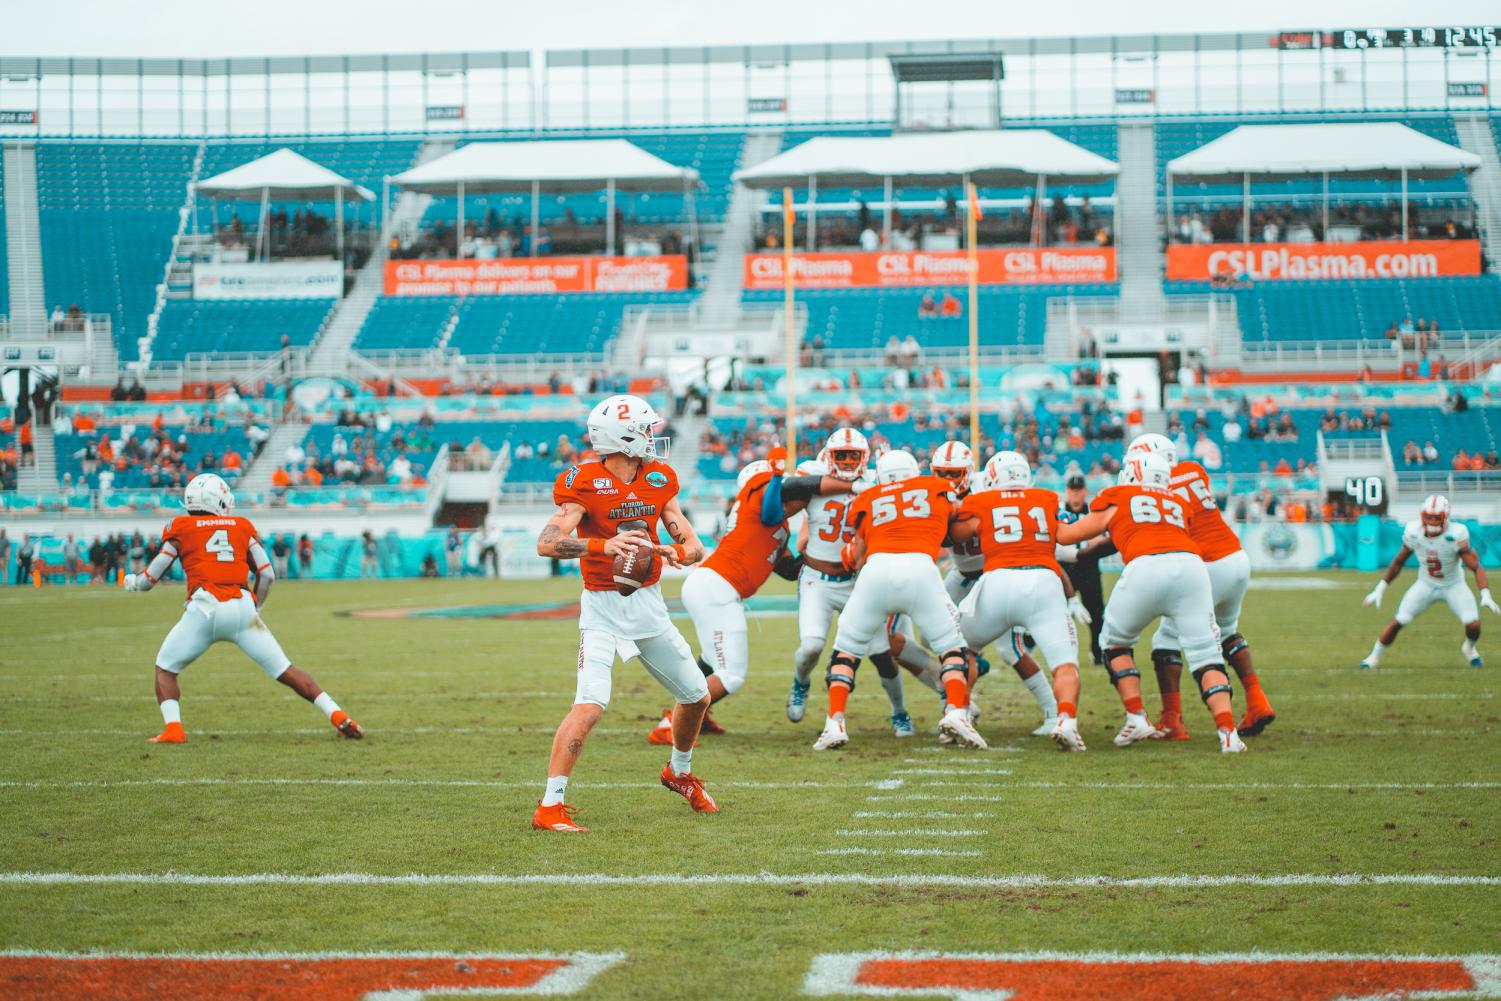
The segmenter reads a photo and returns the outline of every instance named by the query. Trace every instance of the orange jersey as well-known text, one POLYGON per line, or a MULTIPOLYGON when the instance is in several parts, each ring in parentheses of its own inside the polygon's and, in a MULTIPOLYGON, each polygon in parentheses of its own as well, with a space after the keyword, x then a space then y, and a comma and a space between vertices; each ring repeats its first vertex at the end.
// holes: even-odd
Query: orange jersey
MULTIPOLYGON (((678 493, 678 480, 671 467, 660 461, 644 461, 635 480, 628 485, 616 479, 599 460, 575 465, 559 475, 554 488, 554 499, 557 504, 573 503, 582 507, 585 513, 576 530, 578 538, 607 540, 618 533, 620 522, 634 520, 646 521, 648 534, 655 542, 658 538, 658 525, 664 508, 678 493)), ((587 590, 611 591, 615 589, 612 556, 601 554, 584 554, 579 560, 587 590)), ((655 584, 660 577, 661 563, 659 559, 652 575, 642 586, 655 584)))
POLYGON ((1169 552, 1186 552, 1198 555, 1199 551, 1188 533, 1187 516, 1183 502, 1169 490, 1132 484, 1122 484, 1106 488, 1090 502, 1090 511, 1100 511, 1113 506, 1116 511, 1107 524, 1111 539, 1126 563, 1138 557, 1169 552))
POLYGON ((704 561, 703 566, 713 570, 734 587, 741 597, 750 597, 765 583, 786 544, 789 532, 785 520, 769 526, 762 523, 760 515, 765 491, 774 474, 770 472, 763 472, 752 477, 738 495, 729 518, 729 527, 712 554, 704 561))
POLYGON ((960 506, 959 518, 975 517, 979 519, 976 539, 985 558, 984 567, 986 571, 1005 568, 1045 567, 1061 575, 1055 552, 1059 499, 1054 492, 1037 487, 1015 490, 987 490, 969 495, 960 506))
POLYGON ((258 538, 253 524, 244 517, 185 514, 174 518, 163 531, 162 544, 172 546, 183 568, 190 596, 200 588, 222 601, 238 598, 248 585, 250 575, 255 569, 249 551, 258 538))
POLYGON ((936 561, 940 555, 952 515, 957 506, 948 481, 929 475, 872 487, 855 497, 849 508, 848 521, 864 539, 867 555, 878 553, 925 553, 936 561))
POLYGON ((1225 520, 1215 502, 1207 472, 1199 463, 1192 461, 1181 461, 1172 469, 1171 488, 1184 502, 1189 514, 1189 534, 1199 549, 1204 562, 1211 562, 1227 557, 1242 549, 1237 536, 1225 520))

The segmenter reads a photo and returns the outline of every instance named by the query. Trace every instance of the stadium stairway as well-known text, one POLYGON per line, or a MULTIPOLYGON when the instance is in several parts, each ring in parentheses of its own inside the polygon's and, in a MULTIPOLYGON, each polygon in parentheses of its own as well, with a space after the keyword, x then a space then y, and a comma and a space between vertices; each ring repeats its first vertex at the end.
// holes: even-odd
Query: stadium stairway
POLYGON ((1163 262, 1156 194, 1155 167, 1155 127, 1151 121, 1121 123, 1118 133, 1119 174, 1117 178, 1116 236, 1122 310, 1134 314, 1157 315, 1165 304, 1162 284, 1163 262))
POLYGON ((299 422, 278 423, 272 430, 259 456, 252 459, 237 483, 236 490, 245 495, 268 492, 272 487, 271 478, 276 469, 283 465, 286 451, 289 446, 302 441, 307 433, 307 426, 299 422))
MULTIPOLYGON (((727 208, 714 262, 708 273, 705 292, 701 300, 700 316, 705 326, 722 327, 732 326, 738 314, 744 277, 744 257, 754 234, 757 219, 766 200, 765 192, 736 183, 727 208)), ((780 152, 783 136, 780 130, 749 132, 743 145, 738 169, 745 169, 759 164, 780 152)))
POLYGON ((683 482, 689 482, 698 477, 698 465, 702 435, 709 422, 707 417, 691 412, 672 420, 670 424, 671 443, 669 453, 669 462, 683 482))
MULTIPOLYGON (((432 196, 403 191, 399 196, 395 208, 387 215, 381 238, 364 266, 357 274, 349 292, 337 305, 308 357, 307 370, 309 375, 341 376, 349 370, 352 347, 376 300, 384 290, 384 277, 388 254, 388 238, 391 233, 415 229, 432 201, 432 196)), ((428 139, 421 148, 415 163, 420 164, 452 151, 456 145, 452 139, 428 139)))
POLYGON ((33 422, 33 442, 35 457, 35 466, 21 466, 17 472, 17 491, 34 494, 55 492, 58 488, 56 453, 56 443, 51 425, 33 422))
POLYGON ((39 339, 46 334, 47 314, 43 277, 37 190, 35 144, 7 141, 3 151, 3 172, 10 320, 16 335, 25 338, 39 339))
POLYGON ((1478 114, 1454 114, 1455 129, 1461 145, 1467 151, 1479 156, 1482 162, 1480 168, 1470 175, 1469 184, 1476 203, 1483 248, 1491 273, 1501 273, 1501 159, 1498 155, 1497 141, 1488 115, 1478 114))

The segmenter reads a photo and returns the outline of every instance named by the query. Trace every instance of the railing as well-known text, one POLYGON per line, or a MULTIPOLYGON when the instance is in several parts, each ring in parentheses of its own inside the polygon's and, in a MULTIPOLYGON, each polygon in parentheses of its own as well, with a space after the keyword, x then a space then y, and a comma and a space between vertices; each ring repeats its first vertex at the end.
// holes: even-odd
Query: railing
POLYGON ((1456 471, 1423 471, 1402 471, 1397 473, 1397 484, 1401 494, 1426 495, 1437 493, 1452 497, 1457 494, 1479 494, 1488 493, 1501 500, 1501 470, 1456 471))
POLYGON ((1377 433, 1355 437, 1331 437, 1319 432, 1319 453, 1328 461, 1381 462, 1386 458, 1387 449, 1383 434, 1377 433))
MULTIPOLYGON (((272 352, 236 352, 188 353, 181 362, 182 380, 193 382, 226 379, 252 384, 265 380, 275 382, 299 378, 307 372, 308 348, 293 347, 272 352)), ((159 363, 153 362, 153 369, 159 363)))
MULTIPOLYGON (((893 367, 884 349, 880 348, 826 350, 821 352, 815 367, 826 368, 838 368, 893 367)), ((1044 361, 1044 347, 1040 344, 1007 345, 1003 346, 981 344, 977 355, 982 365, 1010 365, 1028 363, 1040 363, 1044 361)), ((968 349, 961 347, 924 347, 912 367, 899 362, 898 367, 930 368, 935 365, 955 367, 959 371, 964 371, 968 363, 968 349)))
MULTIPOLYGON (((1404 363, 1420 360, 1422 352, 1415 349, 1403 349, 1399 340, 1297 340, 1266 342, 1242 342, 1242 368, 1267 370, 1293 366, 1344 368, 1369 366, 1383 370, 1400 369, 1404 363)), ((1501 331, 1475 331, 1442 338, 1438 345, 1427 350, 1428 356, 1434 364, 1440 357, 1451 363, 1462 362, 1473 363, 1501 358, 1501 331)))
MULTIPOLYGON (((340 486, 298 487, 252 492, 236 492, 236 508, 253 510, 272 508, 354 510, 397 510, 422 507, 427 503, 429 492, 426 487, 387 485, 344 485, 340 486)), ((181 489, 136 489, 52 491, 37 493, 0 491, 0 510, 15 514, 32 513, 125 514, 182 511, 181 489)))

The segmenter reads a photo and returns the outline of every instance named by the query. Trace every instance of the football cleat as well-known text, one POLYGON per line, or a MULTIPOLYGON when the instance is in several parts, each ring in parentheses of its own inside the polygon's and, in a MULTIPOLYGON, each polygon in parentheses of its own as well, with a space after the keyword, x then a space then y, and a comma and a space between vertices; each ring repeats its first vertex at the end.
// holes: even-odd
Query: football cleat
POLYGON ((671 711, 667 710, 660 721, 648 733, 648 742, 655 745, 671 746, 673 742, 672 727, 672 716, 671 711))
POLYGON ((1363 670, 1370 670, 1375 668, 1378 666, 1378 662, 1375 658, 1369 657, 1359 662, 1358 669, 1363 670))
POLYGON ((820 736, 813 745, 813 750, 818 751, 842 748, 849 742, 844 722, 840 720, 828 718, 820 736))
POLYGON ((1172 741, 1188 741, 1190 737, 1185 725, 1181 711, 1165 710, 1159 718, 1150 739, 1172 741))
POLYGON ((1039 726, 1032 731, 1032 735, 1041 736, 1050 736, 1057 729, 1061 716, 1052 716, 1044 718, 1039 726))
POLYGON ((338 710, 330 718, 330 722, 341 736, 350 739, 362 739, 364 731, 355 720, 342 710, 338 710))
POLYGON ((531 825, 533 829, 566 833, 588 833, 589 829, 575 823, 571 816, 580 809, 560 803, 546 807, 539 802, 532 818, 531 825))
POLYGON ((1466 659, 1469 666, 1473 668, 1483 668, 1483 661, 1479 654, 1476 645, 1472 642, 1467 640, 1461 647, 1461 652, 1466 659))
POLYGON ((915 735, 915 728, 908 712, 893 713, 890 718, 894 736, 901 738, 911 737, 915 735))
POLYGON ((161 744, 179 744, 187 742, 186 734, 180 722, 166 724, 163 731, 156 737, 148 738, 149 742, 161 744))
POLYGON ((806 711, 806 701, 810 688, 810 684, 801 683, 794 678, 786 700, 786 715, 789 721, 796 723, 800 722, 804 719, 806 711))
POLYGON ((713 798, 705 789, 701 780, 691 773, 676 774, 669 763, 663 769, 660 775, 661 784, 666 788, 683 796, 695 812, 708 813, 719 812, 719 807, 713 798))
POLYGON ((1083 751, 1087 748, 1078 731, 1077 719, 1067 716, 1060 716, 1050 735, 1052 739, 1062 751, 1083 751))
POLYGON ((1244 752, 1248 749, 1235 729, 1222 729, 1218 731, 1221 753, 1237 753, 1244 752))
POLYGON ((1127 713, 1123 727, 1113 739, 1115 746, 1123 748, 1141 740, 1151 737, 1157 731, 1143 714, 1127 713))
POLYGON ((1252 737, 1258 735, 1277 718, 1269 705, 1248 708, 1237 729, 1238 734, 1243 737, 1252 737))
POLYGON ((953 742, 961 746, 983 750, 988 748, 988 744, 974 727, 967 709, 951 708, 944 716, 939 724, 941 742, 943 734, 950 736, 953 742))
POLYGON ((967 710, 968 717, 972 723, 980 718, 981 714, 981 710, 971 693, 967 710))
POLYGON ((700 732, 701 735, 722 735, 726 733, 726 729, 712 718, 712 714, 706 712, 701 725, 700 732))

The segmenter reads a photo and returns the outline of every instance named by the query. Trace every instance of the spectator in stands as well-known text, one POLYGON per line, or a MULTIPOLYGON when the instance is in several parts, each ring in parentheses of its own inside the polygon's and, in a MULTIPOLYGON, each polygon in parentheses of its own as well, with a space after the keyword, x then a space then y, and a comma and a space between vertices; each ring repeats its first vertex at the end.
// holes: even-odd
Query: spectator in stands
MULTIPOLYGON (((20 446, 19 466, 36 466, 32 422, 24 417, 18 416, 19 428, 18 435, 20 446)), ((16 407, 18 415, 23 411, 24 407, 16 407)))
POLYGON ((301 442, 296 440, 287 446, 284 456, 286 466, 293 468, 301 467, 307 459, 307 454, 301 442))
POLYGON ((298 566, 298 577, 311 576, 314 556, 314 546, 310 537, 305 533, 299 537, 297 546, 298 566))
POLYGON ((49 328, 54 333, 62 331, 65 320, 65 315, 61 305, 55 305, 50 315, 49 322, 49 328))
POLYGON ((279 535, 273 534, 271 545, 271 553, 274 571, 283 580, 289 579, 289 566, 292 549, 290 536, 283 534, 279 535))
POLYGON ((17 560, 14 584, 18 586, 23 585, 32 575, 33 563, 36 552, 36 546, 29 533, 23 533, 17 552, 17 560))
POLYGON ((1238 418, 1233 414, 1224 421, 1221 427, 1221 436, 1227 444, 1237 443, 1242 440, 1243 430, 1238 418))
POLYGON ((145 570, 147 553, 147 541, 139 530, 130 537, 127 554, 129 562, 128 564, 131 572, 141 572, 145 570))
POLYGON ((1426 380, 1432 378, 1434 373, 1432 363, 1428 356, 1427 351, 1423 350, 1420 356, 1417 367, 1417 377, 1426 380))
POLYGON ((1193 457, 1208 470, 1212 471, 1220 469, 1224 463, 1220 447, 1203 431, 1199 431, 1192 451, 1193 457))
POLYGON ((921 363, 921 347, 915 337, 910 333, 902 340, 901 351, 902 364, 909 369, 921 363))
POLYGON ((945 290, 939 309, 940 316, 944 318, 957 318, 963 316, 963 307, 959 299, 949 290, 945 290))
POLYGON ((1462 471, 1471 468, 1470 458, 1467 452, 1461 448, 1455 455, 1452 461, 1452 468, 1457 471, 1462 471))
POLYGON ((446 560, 447 575, 451 577, 458 577, 462 575, 464 542, 457 525, 450 525, 444 544, 446 560))
POLYGON ((463 453, 467 459, 467 468, 472 471, 483 471, 489 469, 491 462, 491 453, 478 436, 474 436, 469 444, 465 449, 463 453))
POLYGON ((881 242, 880 237, 873 227, 867 226, 861 230, 860 239, 860 245, 862 250, 866 252, 874 252, 879 250, 881 242))
MULTIPOLYGON (((1484 460, 1484 469, 1490 471, 1501 470, 1501 457, 1495 449, 1487 451, 1484 460)), ((4 561, 0 559, 0 566, 3 566, 4 561)))
POLYGON ((361 579, 375 579, 379 573, 378 544, 371 531, 367 530, 362 533, 361 542, 362 561, 361 566, 361 579))
POLYGON ((892 334, 888 339, 885 345, 884 352, 885 361, 889 365, 894 366, 900 363, 901 347, 901 341, 896 334, 892 334))
POLYGON ((1421 449, 1414 440, 1408 439, 1403 447, 1402 455, 1404 464, 1411 465, 1422 465, 1426 463, 1421 449))
POLYGON ((919 318, 932 318, 938 316, 938 305, 931 291, 926 291, 923 296, 919 304, 918 311, 919 318))

